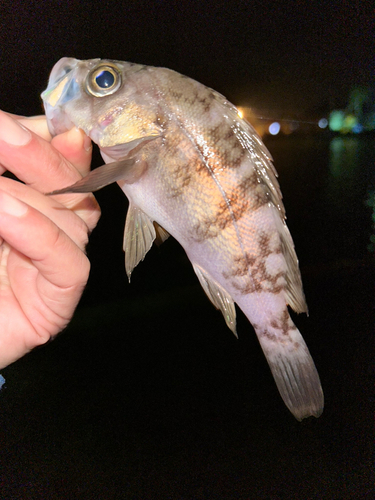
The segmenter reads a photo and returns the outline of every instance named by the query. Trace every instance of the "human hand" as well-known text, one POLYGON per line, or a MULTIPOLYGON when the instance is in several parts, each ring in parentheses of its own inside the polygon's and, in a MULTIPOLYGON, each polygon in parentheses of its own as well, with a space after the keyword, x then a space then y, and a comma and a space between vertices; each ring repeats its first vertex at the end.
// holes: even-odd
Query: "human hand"
POLYGON ((0 112, 0 174, 9 169, 24 184, 0 175, 0 368, 5 367, 37 346, 46 342, 62 330, 70 321, 88 278, 90 265, 85 253, 88 235, 96 225, 100 215, 100 210, 92 194, 70 194, 51 197, 42 194, 75 182, 88 173, 91 159, 91 141, 80 131, 75 129, 55 137, 51 141, 44 117, 24 118, 0 112))

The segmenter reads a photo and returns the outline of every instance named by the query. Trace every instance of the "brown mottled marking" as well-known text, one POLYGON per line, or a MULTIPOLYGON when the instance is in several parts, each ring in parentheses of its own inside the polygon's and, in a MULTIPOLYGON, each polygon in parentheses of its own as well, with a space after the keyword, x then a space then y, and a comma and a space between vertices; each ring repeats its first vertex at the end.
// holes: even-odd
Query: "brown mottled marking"
POLYGON ((256 262, 256 257, 249 254, 245 254, 244 256, 240 255, 233 258, 235 266, 233 268, 230 272, 223 272, 224 277, 226 278, 238 276, 243 276, 247 274, 249 267, 253 267, 256 262))
POLYGON ((255 211, 263 206, 269 202, 268 197, 262 185, 258 183, 256 173, 251 171, 251 174, 246 177, 244 177, 237 187, 238 192, 238 196, 249 200, 249 211, 255 211), (249 191, 252 191, 250 196, 249 191))
POLYGON ((245 193, 251 189, 253 189, 259 185, 257 177, 255 171, 250 171, 252 172, 248 175, 243 177, 239 183, 238 188, 241 192, 245 193))
POLYGON ((273 333, 272 333, 267 330, 262 330, 262 331, 258 333, 260 337, 264 337, 273 342, 278 342, 279 340, 277 336, 273 333))
POLYGON ((227 129, 226 134, 223 130, 222 134, 224 139, 229 141, 235 139, 237 142, 237 136, 236 136, 234 131, 232 127, 230 126, 228 126, 227 129))
POLYGON ((285 309, 280 320, 281 321, 272 320, 270 324, 273 328, 277 329, 282 331, 283 336, 288 336, 290 331, 295 330, 297 329, 293 323, 291 321, 288 310, 286 309, 285 309))
MULTIPOLYGON (((222 199, 217 205, 215 215, 202 216, 201 221, 196 224, 194 237, 195 241, 203 241, 206 239, 215 237, 232 223, 236 222, 249 212, 257 210, 268 202, 268 198, 263 188, 257 181, 255 172, 244 178, 231 192, 227 193, 227 199, 222 199), (248 191, 251 186, 255 186, 252 197, 248 195, 248 191)), ((265 258, 273 252, 267 247, 269 240, 260 241, 261 252, 261 256, 265 258)), ((209 172, 205 167, 203 162, 197 164, 197 171, 204 169, 209 172)), ((262 239, 267 238, 266 234, 262 233, 262 239)))
POLYGON ((211 137, 214 139, 221 139, 223 131, 223 128, 222 123, 217 124, 219 125, 211 126, 207 131, 210 137, 211 137))
POLYGON ((197 92, 197 102, 198 102, 202 105, 204 112, 208 112, 211 108, 213 97, 211 94, 205 95, 205 97, 199 97, 199 95, 197 92))
POLYGON ((220 165, 223 167, 233 168, 234 169, 240 167, 242 163, 242 161, 246 154, 246 150, 242 148, 239 144, 235 143, 227 149, 223 149, 218 156, 219 156, 220 160, 220 165))
POLYGON ((249 211, 251 200, 240 193, 234 192, 228 200, 223 200, 216 206, 216 213, 212 215, 202 216, 200 222, 197 223, 195 227, 195 241, 203 241, 208 238, 212 238, 218 236, 219 233, 224 230, 235 221, 237 221, 249 211))
POLYGON ((177 101, 181 99, 182 99, 183 95, 183 92, 171 89, 171 96, 177 100, 177 101))
POLYGON ((210 221, 208 219, 199 221, 197 224, 194 225, 191 235, 191 238, 198 243, 202 243, 206 240, 212 238, 217 237, 219 233, 217 228, 211 226, 210 221))
MULTIPOLYGON (((240 143, 232 127, 221 121, 218 125, 211 126, 206 130, 204 135, 210 138, 209 156, 205 149, 206 143, 204 147, 195 141, 195 145, 199 151, 207 166, 214 172, 217 168, 221 169, 226 167, 231 168, 237 168, 242 164, 243 158, 247 155, 247 151, 240 143)), ((206 98, 197 98, 200 103, 206 102, 206 98)), ((207 110, 205 104, 203 112, 205 112, 209 110, 211 106, 209 104, 207 110)))
POLYGON ((236 144, 236 147, 232 149, 232 159, 227 166, 234 169, 240 167, 245 156, 247 156, 247 152, 240 144, 236 144), (236 153, 237 153, 235 159, 234 156, 235 152, 236 153))
POLYGON ((224 279, 231 279, 231 284, 244 295, 246 294, 263 291, 274 294, 277 294, 286 289, 286 273, 281 271, 273 275, 267 271, 266 260, 269 255, 282 252, 279 245, 275 251, 271 250, 270 243, 270 237, 264 232, 260 233, 258 241, 260 249, 259 255, 243 254, 238 255, 233 258, 233 266, 231 270, 222 272, 224 279), (238 282, 235 278, 246 276, 248 273, 252 276, 243 283, 238 282), (277 284, 280 278, 284 278, 281 283, 277 284))
POLYGON ((229 204, 231 208, 232 213, 228 214, 229 210, 227 205, 224 200, 219 206, 218 214, 219 220, 219 225, 223 230, 227 224, 234 220, 237 221, 246 213, 247 213, 250 207, 250 200, 245 197, 240 193, 234 192, 229 198, 229 204), (222 218, 226 222, 223 226, 222 218))
MULTIPOLYGON (((231 281, 232 286, 236 288, 241 294, 245 295, 256 292, 267 292, 273 294, 277 294, 286 289, 285 282, 278 285, 276 285, 278 279, 284 277, 286 273, 282 272, 278 273, 274 276, 267 274, 263 269, 263 264, 258 265, 260 266, 250 269, 252 279, 248 278, 245 283, 239 283, 234 280, 231 281), (269 287, 266 285, 271 285, 269 287)), ((233 272, 229 273, 223 272, 223 275, 226 279, 229 276, 237 277, 233 272)))
MULTIPOLYGON (((251 201, 250 211, 254 212, 268 203, 268 199, 266 194, 262 186, 258 185, 253 191, 250 201, 251 201)), ((247 193, 244 193, 243 196, 247 196, 247 193)))
POLYGON ((262 257, 265 258, 269 256, 272 253, 270 249, 270 235, 264 232, 261 232, 259 236, 259 245, 262 257))
POLYGON ((174 183, 170 187, 168 195, 169 198, 177 198, 183 194, 185 188, 189 185, 191 181, 191 177, 188 165, 181 165, 173 171, 173 177, 174 183))
POLYGON ((242 147, 233 131, 230 127, 227 129, 222 127, 218 134, 220 134, 217 141, 218 150, 216 154, 220 161, 221 167, 227 167, 233 169, 240 167, 244 158, 247 156, 247 152, 245 148, 242 147), (225 139, 222 138, 224 134, 225 139))

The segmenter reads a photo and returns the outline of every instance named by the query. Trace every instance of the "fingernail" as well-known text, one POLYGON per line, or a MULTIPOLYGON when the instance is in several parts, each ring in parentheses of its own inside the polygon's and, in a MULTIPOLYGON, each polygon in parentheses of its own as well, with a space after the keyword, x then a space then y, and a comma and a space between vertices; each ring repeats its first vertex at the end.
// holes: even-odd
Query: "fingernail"
POLYGON ((85 134, 84 133, 84 137, 83 144, 84 148, 87 152, 91 151, 92 147, 92 142, 90 138, 85 134))
POLYGON ((87 151, 90 151, 92 147, 91 139, 85 134, 83 130, 77 127, 74 127, 74 130, 80 134, 80 139, 81 139, 83 144, 83 148, 87 151))
POLYGON ((0 191, 0 213, 1 213, 13 216, 18 217, 25 215, 29 207, 24 203, 3 191, 0 191))
POLYGON ((80 146, 78 147, 83 147, 86 151, 90 151, 92 147, 91 140, 83 131, 83 130, 77 127, 75 127, 68 131, 68 136, 70 141, 75 142, 80 146))
POLYGON ((8 144, 16 146, 23 146, 27 144, 31 139, 31 135, 30 131, 25 128, 15 120, 10 117, 4 112, 0 110, 0 139, 8 144))

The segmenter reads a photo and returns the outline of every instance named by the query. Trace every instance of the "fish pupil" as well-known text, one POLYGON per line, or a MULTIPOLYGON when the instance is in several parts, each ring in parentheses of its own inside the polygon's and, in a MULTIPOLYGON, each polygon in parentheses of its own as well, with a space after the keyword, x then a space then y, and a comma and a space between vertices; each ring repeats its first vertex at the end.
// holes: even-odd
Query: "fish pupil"
POLYGON ((112 87, 114 83, 115 79, 114 75, 110 72, 107 70, 102 70, 95 78, 96 84, 97 84, 99 88, 103 88, 104 89, 112 87))

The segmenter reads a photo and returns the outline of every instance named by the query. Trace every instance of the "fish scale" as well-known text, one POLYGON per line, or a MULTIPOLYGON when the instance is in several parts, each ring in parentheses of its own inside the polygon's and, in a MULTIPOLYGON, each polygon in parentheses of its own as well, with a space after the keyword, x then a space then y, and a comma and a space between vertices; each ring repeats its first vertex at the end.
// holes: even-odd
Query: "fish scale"
POLYGON ((49 194, 60 195, 67 192, 91 192, 116 180, 130 201, 124 236, 125 266, 129 279, 134 268, 145 256, 156 237, 164 241, 170 233, 181 243, 207 296, 222 313, 229 328, 236 334, 235 302, 252 323, 284 403, 298 420, 311 416, 319 417, 323 408, 323 394, 318 374, 305 342, 289 315, 288 305, 298 312, 307 312, 297 258, 291 236, 285 223, 285 211, 275 169, 270 154, 250 124, 239 117, 236 108, 220 94, 185 76, 164 68, 156 68, 118 61, 96 59, 84 61, 64 57, 53 68, 47 90, 42 95, 52 136, 75 126, 82 128, 100 147, 105 164, 74 185, 59 189, 49 194))

